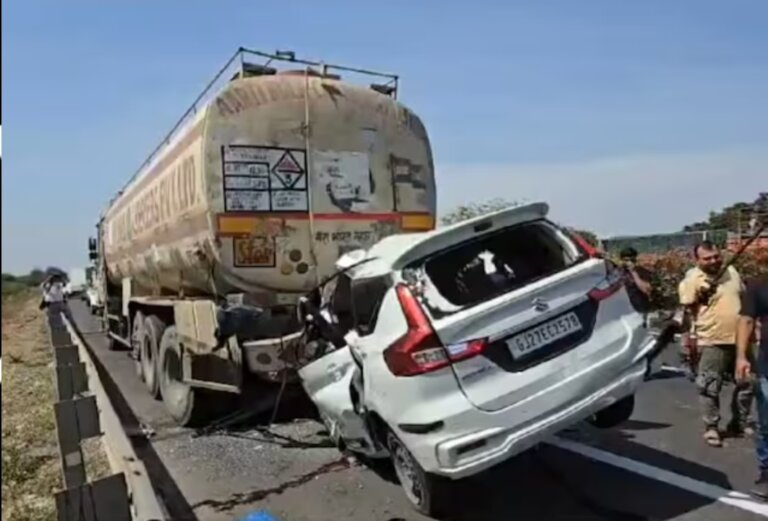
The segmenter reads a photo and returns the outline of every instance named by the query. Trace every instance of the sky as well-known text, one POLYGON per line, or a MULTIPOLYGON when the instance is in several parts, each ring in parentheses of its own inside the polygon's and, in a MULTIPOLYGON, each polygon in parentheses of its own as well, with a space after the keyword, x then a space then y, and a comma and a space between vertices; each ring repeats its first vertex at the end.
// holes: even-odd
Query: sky
POLYGON ((51 264, 69 268, 87 263, 87 240, 102 209, 226 60, 240 46, 268 51, 291 49, 300 57, 394 72, 401 76, 400 99, 423 118, 432 142, 438 187, 438 210, 441 214, 462 203, 500 197, 513 201, 546 200, 555 219, 603 236, 671 232, 733 202, 753 199, 768 188, 768 4, 765 0, 525 1, 311 1, 81 0, 19 0, 3 2, 2 31, 3 170, 2 179, 2 271, 19 273, 51 264))

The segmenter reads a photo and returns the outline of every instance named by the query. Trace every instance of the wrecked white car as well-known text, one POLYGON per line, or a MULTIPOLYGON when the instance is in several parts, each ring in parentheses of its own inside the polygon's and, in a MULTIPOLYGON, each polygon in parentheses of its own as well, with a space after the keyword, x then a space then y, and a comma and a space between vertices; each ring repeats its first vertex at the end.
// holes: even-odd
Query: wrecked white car
POLYGON ((546 219, 548 205, 537 203, 501 211, 427 233, 389 236, 365 252, 354 252, 340 261, 343 269, 326 289, 321 305, 308 314, 331 341, 319 340, 314 360, 299 371, 303 386, 318 408, 332 436, 343 446, 372 458, 390 457, 406 494, 418 510, 431 515, 440 510, 442 481, 473 475, 499 463, 585 418, 602 427, 612 427, 631 417, 635 393, 644 377, 653 343, 638 312, 632 308, 618 272, 610 262, 598 257, 586 243, 546 219))

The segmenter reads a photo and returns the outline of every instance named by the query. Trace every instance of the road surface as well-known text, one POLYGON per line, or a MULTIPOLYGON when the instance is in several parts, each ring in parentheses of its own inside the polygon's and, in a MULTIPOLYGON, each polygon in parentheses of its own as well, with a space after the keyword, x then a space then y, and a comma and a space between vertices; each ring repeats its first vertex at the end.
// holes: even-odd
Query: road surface
MULTIPOLYGON (((702 443, 694 387, 682 376, 665 371, 644 386, 638 396, 636 414, 620 429, 600 432, 583 425, 536 450, 524 454, 483 475, 456 485, 450 521, 544 520, 647 521, 751 521, 762 518, 768 507, 730 492, 748 490, 755 475, 752 441, 729 439, 721 450, 709 448, 702 443)), ((80 301, 72 301, 72 316, 103 367, 106 384, 119 397, 117 405, 134 441, 175 520, 229 521, 263 510, 279 521, 426 521, 411 508, 387 468, 375 471, 342 457, 324 438, 323 428, 308 413, 296 414, 297 407, 291 407, 292 418, 282 416, 267 432, 255 422, 221 433, 203 435, 175 426, 159 401, 151 399, 135 374, 134 364, 125 351, 110 351, 98 324, 80 301)))

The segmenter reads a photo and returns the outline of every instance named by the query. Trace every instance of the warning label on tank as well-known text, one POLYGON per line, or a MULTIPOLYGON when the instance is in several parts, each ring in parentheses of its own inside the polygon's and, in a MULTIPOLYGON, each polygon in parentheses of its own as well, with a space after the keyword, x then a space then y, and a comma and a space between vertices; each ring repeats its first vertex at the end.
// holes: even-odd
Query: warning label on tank
POLYGON ((264 146, 238 145, 222 146, 222 164, 225 211, 230 212, 308 212, 306 150, 264 146))

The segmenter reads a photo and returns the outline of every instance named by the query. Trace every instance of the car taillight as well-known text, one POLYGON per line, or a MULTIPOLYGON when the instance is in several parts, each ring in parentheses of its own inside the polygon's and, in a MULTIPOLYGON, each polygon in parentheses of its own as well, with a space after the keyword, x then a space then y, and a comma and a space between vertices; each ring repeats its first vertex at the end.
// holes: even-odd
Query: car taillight
POLYGON ((601 258, 602 256, 599 250, 593 246, 580 235, 576 232, 570 231, 571 238, 583 252, 587 257, 592 258, 601 258))
POLYGON ((396 293, 408 326, 407 332, 384 351, 384 359, 391 372, 397 376, 412 376, 431 372, 448 366, 453 362, 463 360, 479 354, 483 351, 487 344, 486 339, 480 339, 444 346, 438 337, 425 313, 417 299, 406 285, 401 285, 396 286, 396 293))
POLYGON ((606 299, 613 295, 620 290, 623 284, 621 273, 615 265, 609 261, 605 260, 606 270, 606 277, 591 290, 589 291, 588 296, 593 300, 598 302, 606 299))

